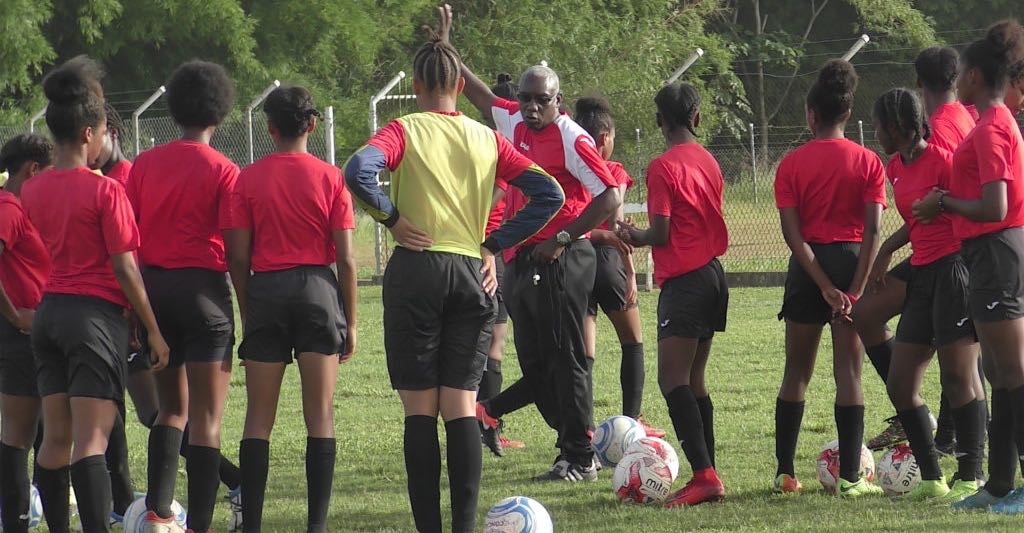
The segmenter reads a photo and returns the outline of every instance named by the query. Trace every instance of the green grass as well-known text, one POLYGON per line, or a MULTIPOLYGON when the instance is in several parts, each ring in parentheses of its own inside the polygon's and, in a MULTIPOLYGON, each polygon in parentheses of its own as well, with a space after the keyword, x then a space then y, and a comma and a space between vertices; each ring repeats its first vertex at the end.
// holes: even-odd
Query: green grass
MULTIPOLYGON (((732 296, 728 331, 717 337, 707 376, 715 404, 718 464, 728 492, 726 503, 669 511, 654 507, 626 506, 616 501, 610 488, 611 471, 604 470, 598 482, 580 485, 531 483, 528 478, 546 468, 554 456, 554 436, 532 406, 506 418, 509 435, 527 442, 528 449, 510 451, 502 460, 485 453, 480 508, 480 526, 488 507, 503 497, 525 494, 542 502, 553 515, 558 532, 592 532, 673 531, 696 529, 720 531, 817 531, 836 530, 967 531, 1020 529, 1020 519, 998 518, 987 514, 957 515, 944 508, 894 503, 882 497, 844 502, 824 494, 814 476, 814 460, 821 446, 835 436, 832 414, 834 387, 831 378, 829 341, 823 342, 815 381, 811 385, 796 465, 807 492, 798 497, 774 497, 768 490, 774 471, 773 409, 783 363, 782 325, 774 319, 782 296, 779 289, 735 289, 732 296)), ((405 475, 401 448, 402 420, 400 402, 388 385, 382 341, 380 288, 361 289, 360 346, 355 359, 339 371, 336 416, 338 456, 330 521, 335 532, 411 531, 413 527, 405 490, 405 475)), ((302 531, 306 512, 303 456, 305 441, 296 368, 289 368, 271 446, 271 469, 265 514, 265 531, 302 531)), ((618 413, 621 399, 618 380, 619 350, 611 326, 602 318, 595 381, 595 416, 599 419, 618 413)), ((657 390, 653 324, 657 293, 643 293, 640 301, 648 344, 645 414, 652 423, 670 429, 665 405, 657 390)), ((235 459, 245 412, 244 370, 236 367, 224 427, 224 451, 235 459)), ((879 380, 868 366, 864 367, 868 437, 881 430, 892 410, 879 380)), ((141 486, 145 481, 146 432, 139 423, 128 424, 133 476, 141 486)), ((520 376, 511 344, 504 367, 506 385, 520 376)), ((219 502, 213 527, 223 531, 227 518, 227 505, 219 502)), ((926 398, 936 404, 937 372, 929 372, 926 398)), ((179 501, 186 501, 184 475, 177 483, 179 501)), ((948 459, 942 465, 950 475, 954 466, 948 459)), ((443 505, 447 506, 447 486, 442 486, 443 505)), ((681 477, 689 477, 688 465, 682 465, 681 477)))

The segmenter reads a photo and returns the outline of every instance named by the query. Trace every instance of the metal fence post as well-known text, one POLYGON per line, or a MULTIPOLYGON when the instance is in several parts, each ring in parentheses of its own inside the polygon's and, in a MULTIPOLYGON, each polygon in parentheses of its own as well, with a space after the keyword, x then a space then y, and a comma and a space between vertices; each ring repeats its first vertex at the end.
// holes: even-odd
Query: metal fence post
POLYGON ((29 127, 29 132, 34 134, 35 123, 42 119, 48 107, 44 107, 30 118, 29 127))
POLYGON ((751 165, 752 178, 753 194, 755 203, 759 203, 758 195, 757 180, 758 182, 757 167, 757 161, 755 147, 755 132, 754 125, 751 121, 748 125, 750 136, 750 143, 751 165))
MULTIPOLYGON (((371 135, 375 134, 379 128, 378 121, 377 105, 406 75, 405 71, 400 71, 376 94, 370 100, 370 123, 371 135)), ((379 277, 383 275, 384 249, 384 239, 383 230, 380 224, 374 224, 375 238, 375 276, 379 277)), ((378 183, 380 183, 380 178, 378 174, 378 183)))
POLYGON ((280 80, 274 80, 270 86, 263 90, 260 94, 256 96, 246 109, 247 132, 247 136, 249 159, 250 164, 254 162, 254 144, 253 121, 253 112, 256 107, 260 105, 273 90, 280 86, 280 80))
POLYGON ((325 138, 328 162, 333 166, 336 165, 335 142, 335 126, 333 106, 328 106, 325 111, 325 138))
POLYGON ((864 131, 863 124, 863 120, 858 120, 858 124, 859 140, 860 143, 863 147, 865 144, 864 131))
POLYGON ((140 133, 139 119, 142 114, 166 92, 165 86, 160 86, 157 90, 140 105, 132 114, 132 122, 134 130, 135 157, 137 157, 141 151, 140 133))

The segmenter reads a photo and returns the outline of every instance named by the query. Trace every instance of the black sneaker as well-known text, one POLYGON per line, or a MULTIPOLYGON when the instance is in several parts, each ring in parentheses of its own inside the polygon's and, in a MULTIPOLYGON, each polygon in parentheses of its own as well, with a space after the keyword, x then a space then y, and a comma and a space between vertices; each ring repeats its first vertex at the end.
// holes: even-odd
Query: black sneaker
POLYGON ((496 457, 504 457, 504 451, 500 441, 501 431, 501 424, 494 428, 491 428, 480 422, 481 438, 483 445, 487 447, 496 457))
POLYGON ((567 481, 571 482, 590 481, 596 480, 598 476, 596 464, 592 458, 589 466, 583 466, 569 461, 559 456, 549 470, 541 474, 534 477, 534 481, 567 481))
POLYGON ((867 442, 867 449, 874 451, 879 451, 896 445, 906 440, 906 435, 901 422, 898 417, 895 416, 887 419, 888 427, 881 433, 867 442))

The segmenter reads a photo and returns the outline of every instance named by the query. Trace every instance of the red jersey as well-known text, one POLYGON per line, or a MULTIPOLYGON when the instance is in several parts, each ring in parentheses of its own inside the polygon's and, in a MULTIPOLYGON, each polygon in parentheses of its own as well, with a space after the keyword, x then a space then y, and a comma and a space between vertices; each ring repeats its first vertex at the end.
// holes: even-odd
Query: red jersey
POLYGON ((507 203, 506 195, 510 193, 506 188, 505 195, 494 205, 489 214, 487 224, 485 230, 485 236, 489 236, 491 232, 499 228, 504 220, 504 215, 507 203))
POLYGON ((927 142, 953 153, 963 140, 976 125, 976 119, 962 103, 957 101, 939 106, 929 118, 931 134, 927 142))
POLYGON ((306 153, 285 153, 275 152, 259 160, 241 171, 231 197, 232 227, 253 230, 251 267, 254 272, 278 271, 304 265, 328 265, 336 261, 333 231, 355 228, 352 201, 340 169, 306 153))
POLYGON ((664 245, 652 247, 656 283, 661 286, 668 280, 698 269, 726 252, 728 245, 728 234, 723 215, 723 197, 724 181, 718 162, 704 147, 696 143, 674 145, 650 163, 647 173, 648 201, 648 214, 670 217, 669 241, 664 245))
POLYGON ((52 169, 35 176, 23 185, 22 203, 29 218, 38 231, 49 253, 51 264, 50 276, 44 288, 44 293, 67 294, 97 297, 125 307, 129 304, 113 274, 110 256, 133 251, 139 247, 139 234, 124 188, 112 179, 96 174, 84 167, 72 169, 52 169))
POLYGON ((883 164, 877 154, 847 139, 814 139, 786 154, 777 170, 774 188, 777 208, 797 208, 799 216, 801 233, 805 242, 819 244, 838 242, 862 242, 865 204, 874 203, 886 206, 885 176, 883 164))
POLYGON ((910 259, 912 265, 917 266, 928 264, 960 250, 960 240, 953 236, 953 217, 947 214, 942 214, 928 224, 918 222, 913 216, 912 207, 914 202, 924 197, 935 187, 947 190, 951 181, 952 165, 952 153, 937 145, 929 143, 924 153, 911 163, 905 164, 898 153, 890 159, 886 170, 893 188, 895 206, 908 226, 910 242, 913 252, 910 259))
POLYGON ((954 217, 953 226, 956 237, 963 240, 1013 227, 1024 226, 1024 142, 1019 128, 1010 110, 1003 103, 991 107, 983 113, 979 122, 954 153, 953 166, 953 178, 949 193, 956 198, 974 200, 981 198, 983 185, 1000 180, 1007 182, 1007 216, 1000 222, 983 223, 971 221, 961 216, 954 217))
MULTIPOLYGON (((616 186, 620 187, 625 186, 626 190, 627 190, 633 186, 634 182, 633 178, 628 173, 622 163, 614 161, 606 161, 608 168, 616 182, 616 186)), ((612 228, 606 220, 599 227, 599 229, 613 231, 617 228, 612 228)))
MULTIPOLYGON (((519 104, 512 101, 497 98, 492 105, 492 117, 498 131, 511 141, 516 149, 533 161, 556 179, 563 189, 565 197, 564 205, 546 226, 522 245, 537 244, 553 237, 581 214, 595 197, 601 194, 609 187, 615 187, 617 183, 604 160, 597 151, 594 141, 586 131, 565 114, 561 114, 556 121, 538 132, 530 129, 524 124, 519 104)), ((506 210, 506 218, 511 218, 526 202, 526 197, 520 191, 508 191, 506 210)), ((507 262, 515 255, 517 248, 505 253, 507 262)))
POLYGON ((127 191, 138 223, 141 236, 141 262, 146 265, 170 269, 181 268, 201 268, 226 273, 227 267, 221 230, 228 228, 230 221, 230 195, 239 171, 237 166, 209 145, 192 141, 178 140, 147 150, 137 157, 131 170, 127 191))
POLYGON ((127 186, 128 179, 132 165, 130 161, 123 159, 113 165, 105 175, 113 179, 118 182, 123 186, 127 186))
POLYGON ((50 262, 48 253, 37 231, 30 221, 17 197, 9 192, 0 190, 0 240, 3 244, 3 250, 0 254, 0 281, 14 307, 20 309, 36 309, 41 299, 42 291, 50 270, 50 262))

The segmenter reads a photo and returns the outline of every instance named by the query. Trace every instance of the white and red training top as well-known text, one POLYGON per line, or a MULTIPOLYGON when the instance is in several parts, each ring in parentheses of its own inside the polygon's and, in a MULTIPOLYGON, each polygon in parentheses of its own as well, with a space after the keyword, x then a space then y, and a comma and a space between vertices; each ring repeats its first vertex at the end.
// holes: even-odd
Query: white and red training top
MULTIPOLYGON (((616 187, 618 183, 597 150, 593 138, 566 114, 562 114, 551 124, 539 131, 532 130, 525 125, 518 102, 497 98, 492 104, 491 112, 497 131, 510 140, 515 148, 557 179, 563 190, 565 198, 565 204, 545 227, 520 246, 536 244, 552 237, 580 216, 593 199, 610 187, 616 187)), ((509 189, 506 193, 506 219, 511 218, 527 201, 526 197, 516 189, 509 189)), ((518 247, 505 251, 505 260, 510 261, 515 257, 518 247)))

